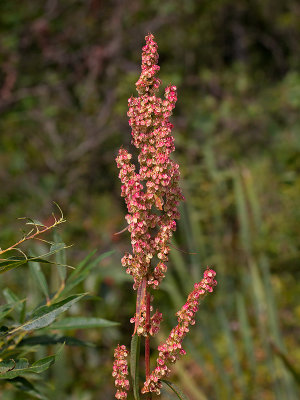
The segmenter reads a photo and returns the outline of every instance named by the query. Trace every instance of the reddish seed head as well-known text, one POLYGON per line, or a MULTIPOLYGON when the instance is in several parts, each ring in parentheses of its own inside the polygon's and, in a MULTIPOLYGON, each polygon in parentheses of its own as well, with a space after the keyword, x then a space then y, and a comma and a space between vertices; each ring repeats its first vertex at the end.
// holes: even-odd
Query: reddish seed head
POLYGON ((131 97, 128 101, 129 107, 128 111, 129 123, 132 128, 132 142, 140 152, 138 159, 140 167, 138 173, 131 161, 131 155, 125 149, 121 148, 116 159, 120 172, 119 176, 122 183, 122 195, 125 199, 128 210, 127 220, 133 249, 132 259, 125 255, 122 260, 122 264, 134 279, 134 289, 138 287, 143 278, 148 274, 148 285, 157 288, 165 275, 169 249, 167 245, 173 233, 176 229, 176 221, 179 217, 178 206, 179 202, 184 199, 178 184, 179 178, 179 172, 178 165, 168 157, 174 149, 174 139, 171 135, 172 124, 168 121, 177 100, 176 87, 172 84, 165 89, 165 100, 155 96, 161 81, 155 76, 159 70, 158 61, 157 45, 151 33, 145 37, 147 44, 143 47, 141 75, 136 84, 139 97, 131 97), (150 269, 150 260, 156 255, 162 262, 150 269), (153 233, 153 228, 157 228, 157 234, 153 233))

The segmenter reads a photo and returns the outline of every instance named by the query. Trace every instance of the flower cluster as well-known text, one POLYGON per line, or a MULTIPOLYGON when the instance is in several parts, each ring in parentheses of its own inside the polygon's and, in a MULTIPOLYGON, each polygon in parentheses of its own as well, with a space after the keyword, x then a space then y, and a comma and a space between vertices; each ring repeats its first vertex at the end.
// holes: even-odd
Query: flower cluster
MULTIPOLYGON (((163 318, 162 319, 162 314, 158 310, 151 316, 150 321, 150 326, 148 327, 146 323, 146 305, 143 305, 141 309, 141 314, 139 318, 138 319, 138 324, 137 329, 136 331, 138 335, 148 336, 148 335, 152 336, 156 335, 159 331, 160 327, 160 324, 163 318)), ((129 320, 131 323, 135 323, 137 318, 136 313, 135 316, 129 320)), ((150 306, 150 311, 152 311, 154 307, 150 306)))
POLYGON ((128 374, 127 358, 128 352, 125 345, 118 345, 114 352, 114 356, 115 360, 113 366, 113 370, 112 375, 115 379, 115 384, 117 391, 115 397, 118 399, 127 399, 127 392, 130 388, 129 381, 126 377, 128 374))
POLYGON ((136 148, 140 150, 138 160, 140 167, 137 173, 131 160, 133 156, 122 147, 116 159, 117 165, 120 170, 119 176, 122 183, 121 193, 126 201, 128 212, 126 218, 131 234, 132 254, 126 253, 122 259, 122 264, 134 279, 134 289, 138 288, 143 278, 147 276, 147 284, 156 289, 164 277, 167 269, 168 254, 170 250, 168 244, 173 232, 176 228, 176 221, 179 217, 178 204, 183 198, 179 185, 179 165, 169 158, 170 154, 174 149, 174 139, 171 134, 173 125, 168 121, 177 100, 176 87, 172 85, 166 88, 164 100, 155 96, 161 81, 154 75, 159 71, 157 47, 153 35, 149 34, 146 38, 146 44, 143 48, 141 75, 136 85, 140 97, 131 97, 128 102, 129 108, 128 114, 129 123, 132 128, 132 142, 136 148), (158 259, 157 265, 152 266, 151 261, 155 255, 158 259))
POLYGON ((189 325, 194 325, 195 322, 194 317, 198 309, 199 302, 207 292, 212 292, 214 287, 218 283, 214 279, 216 274, 214 270, 208 269, 204 272, 204 276, 202 280, 194 285, 194 290, 189 295, 186 303, 176 315, 178 316, 178 324, 171 332, 165 343, 158 347, 159 355, 156 368, 152 372, 144 384, 142 391, 142 393, 150 392, 154 392, 158 395, 160 394, 161 384, 160 379, 164 378, 170 373, 170 369, 167 364, 171 364, 175 362, 180 355, 184 355, 185 351, 182 347, 182 342, 189 329, 189 325))
MULTIPOLYGON (((146 38, 146 44, 143 48, 142 61, 142 71, 136 86, 139 97, 131 97, 128 101, 129 110, 127 114, 132 131, 132 143, 139 151, 136 163, 132 155, 124 148, 120 149, 116 160, 122 185, 121 194, 125 199, 128 212, 125 218, 128 224, 128 230, 131 234, 132 253, 126 253, 122 259, 122 264, 134 280, 133 288, 137 290, 136 313, 130 321, 135 324, 133 335, 145 336, 145 367, 146 379, 141 393, 153 392, 160 396, 161 380, 170 373, 170 364, 174 363, 180 356, 186 354, 182 346, 182 341, 189 330, 189 326, 195 323, 195 317, 200 301, 207 293, 212 292, 215 285, 215 270, 206 269, 202 280, 194 285, 194 289, 189 295, 185 304, 177 313, 178 325, 173 328, 165 342, 158 347, 159 354, 155 368, 150 374, 150 336, 154 336, 159 331, 162 315, 157 309, 153 316, 152 298, 150 289, 156 289, 166 274, 169 251, 169 243, 173 233, 176 229, 176 221, 179 217, 178 204, 184 198, 179 187, 179 166, 169 157, 175 148, 174 139, 171 133, 173 126, 169 121, 177 99, 176 86, 170 85, 165 90, 164 99, 155 96, 162 82, 155 76, 159 70, 157 47, 153 35, 149 34, 146 38)), ((126 377, 128 373, 126 358, 128 354, 125 346, 117 346, 113 371, 117 388, 116 399, 126 399, 129 383, 126 377)))

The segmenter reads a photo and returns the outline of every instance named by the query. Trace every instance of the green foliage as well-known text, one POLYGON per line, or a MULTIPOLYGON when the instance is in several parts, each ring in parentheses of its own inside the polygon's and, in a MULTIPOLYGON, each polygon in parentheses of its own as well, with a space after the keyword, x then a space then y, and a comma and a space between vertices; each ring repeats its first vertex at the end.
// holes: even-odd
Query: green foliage
MULTIPOLYGON (((31 310, 27 306, 29 295, 22 299, 9 288, 3 289, 3 294, 6 304, 0 306, 0 384, 5 387, 10 384, 19 391, 24 392, 35 398, 47 399, 46 391, 35 385, 35 376, 48 370, 54 363, 62 349, 62 345, 94 348, 94 344, 71 336, 57 335, 55 331, 100 328, 116 327, 118 323, 101 318, 75 317, 69 317, 57 320, 59 316, 85 297, 87 293, 72 294, 65 298, 65 293, 69 292, 87 277, 87 273, 104 258, 112 252, 108 252, 91 261, 93 253, 80 263, 71 274, 67 275, 67 271, 59 272, 61 268, 66 266, 66 246, 56 234, 49 251, 41 256, 28 256, 22 251, 23 255, 18 265, 11 266, 11 258, 7 258, 3 263, 12 267, 0 272, 6 272, 22 264, 24 268, 29 263, 29 271, 36 282, 37 293, 44 296, 45 300, 31 310), (60 283, 59 287, 55 292, 51 292, 45 275, 39 263, 56 264, 60 283), (40 346, 47 346, 61 344, 60 349, 53 355, 40 358, 32 362, 23 356, 28 355, 32 359, 37 358, 33 355, 39 352, 40 346), (55 256, 55 260, 47 261, 43 257, 55 256), (43 329, 52 332, 46 334, 43 329)), ((33 222, 34 226, 38 227, 37 222, 33 222)))

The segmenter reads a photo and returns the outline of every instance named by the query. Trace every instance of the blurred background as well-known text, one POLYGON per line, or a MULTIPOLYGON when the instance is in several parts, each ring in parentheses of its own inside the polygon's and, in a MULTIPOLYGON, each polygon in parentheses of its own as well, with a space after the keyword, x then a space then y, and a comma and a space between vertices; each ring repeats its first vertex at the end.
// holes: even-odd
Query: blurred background
MULTIPOLYGON (((173 244, 187 253, 172 249, 167 277, 155 300, 164 314, 164 323, 153 350, 175 324, 175 314, 207 265, 215 266, 219 285, 214 294, 206 298, 200 308, 196 323, 184 345, 188 353, 176 366, 172 377, 193 400, 234 399, 295 400, 299 398, 300 354, 299 256, 300 130, 300 5, 297 0, 209 0, 162 1, 48 0, 37 2, 0 1, 0 118, 1 247, 5 248, 20 237, 21 224, 17 217, 29 216, 47 223, 55 200, 63 209, 67 222, 59 229, 64 242, 74 245, 67 251, 67 263, 75 266, 93 250, 97 250, 95 257, 106 251, 115 250, 91 271, 81 288, 100 298, 80 303, 70 311, 78 315, 98 316, 121 322, 120 327, 109 329, 73 330, 73 336, 96 343, 97 348, 65 348, 63 357, 46 373, 47 385, 45 392, 50 399, 94 400, 115 398, 111 370, 114 347, 119 343, 129 346, 132 329, 129 319, 134 311, 135 297, 128 295, 133 283, 121 266, 120 258, 130 247, 130 234, 112 235, 125 227, 125 204, 121 196, 115 159, 119 146, 130 147, 130 130, 126 116, 128 96, 136 95, 135 84, 140 73, 141 51, 146 33, 153 33, 158 43, 163 86, 172 83, 178 86, 178 100, 172 120, 176 147, 174 157, 180 164, 185 202, 181 207, 181 218, 173 244)), ((31 301, 35 302, 33 285, 26 267, 6 273, 0 282, 25 297, 30 290, 31 301)), ((42 267, 52 287, 57 285, 57 269, 42 267)), ((3 392, 3 399, 29 398, 9 388, 3 392)), ((173 398, 166 392, 162 398, 173 398)), ((153 364, 157 354, 153 351, 153 364)))

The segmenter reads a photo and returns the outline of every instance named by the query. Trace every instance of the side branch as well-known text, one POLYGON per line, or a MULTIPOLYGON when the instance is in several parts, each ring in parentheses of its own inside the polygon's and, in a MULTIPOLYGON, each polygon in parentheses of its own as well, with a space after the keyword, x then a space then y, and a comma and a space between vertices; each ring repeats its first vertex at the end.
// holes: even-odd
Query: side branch
POLYGON ((48 226, 40 225, 33 221, 29 223, 34 226, 36 230, 34 233, 32 233, 34 229, 31 230, 31 231, 24 235, 24 237, 14 244, 4 250, 0 249, 0 255, 12 250, 17 250, 17 247, 24 242, 33 239, 37 239, 37 236, 41 235, 46 232, 49 231, 65 221, 63 214, 59 206, 58 207, 61 213, 61 215, 59 219, 56 218, 54 214, 52 214, 54 219, 54 221, 52 225, 48 226), (43 226, 43 229, 39 229, 38 225, 39 226, 43 226))

